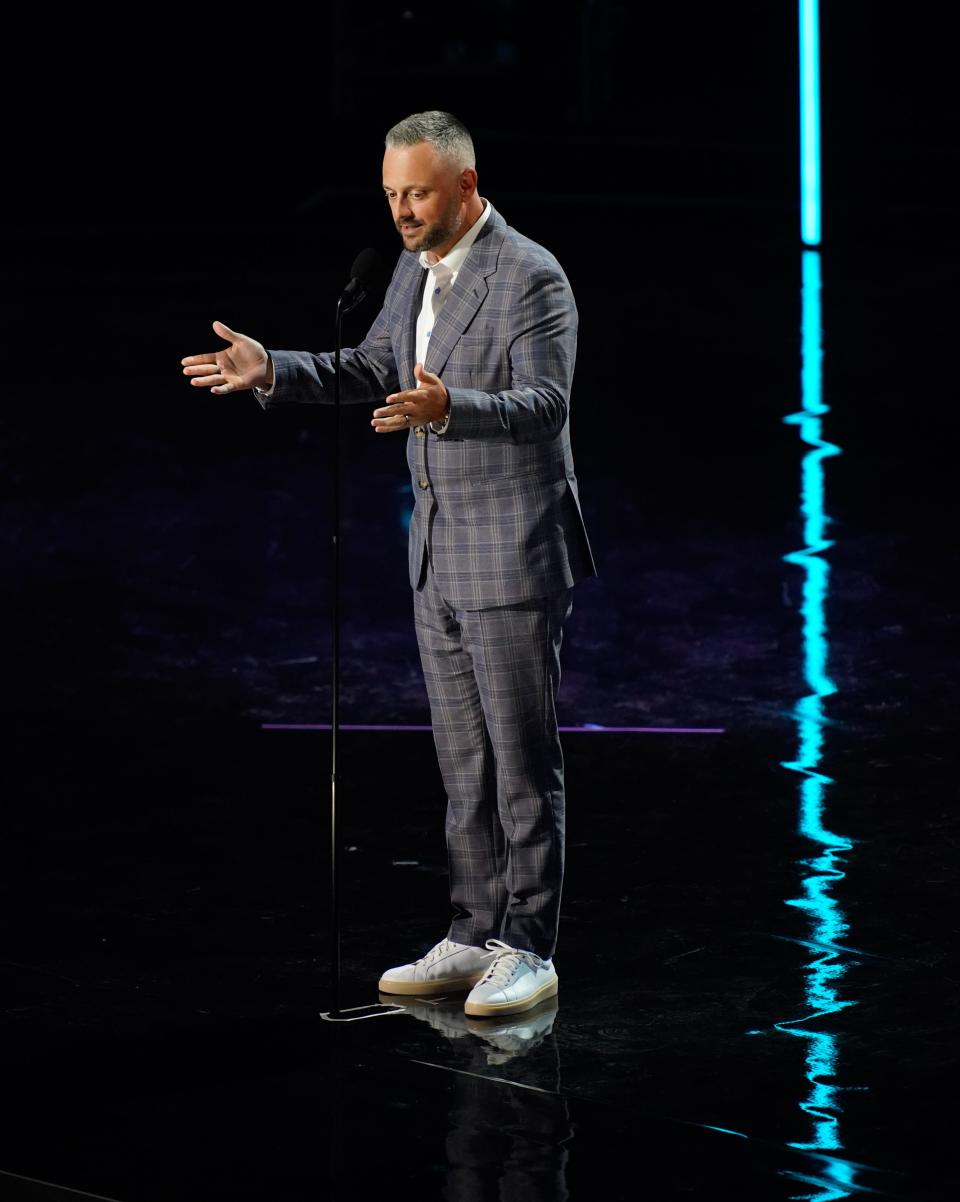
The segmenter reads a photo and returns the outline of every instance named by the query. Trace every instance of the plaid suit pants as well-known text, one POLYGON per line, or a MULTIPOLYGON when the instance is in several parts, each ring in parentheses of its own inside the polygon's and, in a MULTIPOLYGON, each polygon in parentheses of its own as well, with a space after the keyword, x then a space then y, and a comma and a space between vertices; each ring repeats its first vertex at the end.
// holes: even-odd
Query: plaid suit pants
POLYGON ((572 609, 572 589, 511 605, 474 610, 456 610, 441 595, 430 567, 421 587, 414 592, 415 622, 440 768, 447 796, 446 834, 453 916, 448 938, 480 947, 491 937, 549 959, 556 945, 564 860, 564 805, 563 760, 557 725, 555 701, 560 679, 559 655, 564 624, 572 609))

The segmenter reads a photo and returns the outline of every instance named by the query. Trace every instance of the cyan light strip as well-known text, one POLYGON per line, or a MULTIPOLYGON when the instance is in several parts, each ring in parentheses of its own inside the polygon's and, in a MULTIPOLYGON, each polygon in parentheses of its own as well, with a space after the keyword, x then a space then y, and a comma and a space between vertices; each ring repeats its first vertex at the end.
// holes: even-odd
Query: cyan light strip
POLYGON ((801 210, 801 236, 803 243, 809 246, 818 246, 821 241, 821 178, 819 6, 818 0, 799 0, 800 144, 801 210))
MULTIPOLYGON (((809 1137, 790 1146, 807 1151, 835 1151, 841 1149, 841 1088, 838 1083, 839 1035, 823 1029, 823 1021, 853 1004, 842 997, 840 987, 852 955, 844 946, 849 925, 832 890, 845 875, 845 857, 852 849, 852 841, 831 831, 827 821, 827 793, 833 779, 822 771, 826 724, 825 701, 838 690, 828 671, 829 643, 826 611, 831 567, 822 554, 834 544, 828 537, 829 518, 825 507, 825 462, 841 450, 823 437, 823 417, 830 411, 823 398, 822 265, 819 251, 805 250, 802 255, 801 328, 801 409, 783 419, 796 427, 806 451, 801 462, 801 510, 804 547, 783 557, 803 571, 801 606, 804 681, 809 690, 793 708, 798 735, 796 757, 783 766, 799 775, 799 831, 813 846, 812 855, 801 860, 801 894, 786 901, 806 915, 813 955, 805 967, 804 1012, 800 1018, 776 1024, 778 1030, 804 1041, 808 1090, 799 1107, 810 1120, 809 1137)), ((821 1187, 818 1202, 848 1197, 856 1182, 848 1163, 830 1160, 830 1174, 798 1178, 821 1187)))

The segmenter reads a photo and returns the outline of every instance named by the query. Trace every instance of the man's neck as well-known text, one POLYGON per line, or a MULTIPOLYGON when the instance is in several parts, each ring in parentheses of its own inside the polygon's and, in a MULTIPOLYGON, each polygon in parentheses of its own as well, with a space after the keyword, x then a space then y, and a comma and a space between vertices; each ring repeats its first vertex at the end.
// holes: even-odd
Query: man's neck
POLYGON ((462 240, 483 214, 485 207, 485 203, 476 193, 467 207, 464 217, 464 222, 458 230, 454 238, 447 244, 434 250, 427 252, 428 261, 432 264, 443 258, 462 240))

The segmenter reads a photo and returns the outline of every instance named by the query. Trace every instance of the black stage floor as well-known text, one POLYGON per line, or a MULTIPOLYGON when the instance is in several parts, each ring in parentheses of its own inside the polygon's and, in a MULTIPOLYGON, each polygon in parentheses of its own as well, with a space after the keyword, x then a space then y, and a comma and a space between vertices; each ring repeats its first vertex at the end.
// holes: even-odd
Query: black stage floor
MULTIPOLYGON (((801 391, 801 265, 790 214, 644 210, 647 279, 613 300, 587 268, 593 248, 557 247, 577 290, 584 330, 572 422, 581 489, 602 577, 579 587, 565 651, 561 706, 568 779, 568 871, 560 942, 558 1006, 500 1024, 468 1022, 456 998, 330 1024, 326 733, 305 728, 328 720, 328 413, 264 416, 248 398, 197 398, 178 377, 178 355, 203 348, 213 316, 281 345, 310 343, 305 294, 287 295, 273 316, 254 283, 205 288, 160 238, 145 263, 88 229, 60 234, 64 303, 100 312, 100 335, 140 350, 108 373, 79 333, 57 350, 73 384, 62 392, 59 369, 4 412, 10 493, 3 528, 10 565, 4 599, 7 761, 2 1030, 6 1118, 0 1163, 3 1198, 66 1198, 78 1192, 130 1202, 397 1198, 508 1199, 949 1197, 957 1187, 951 1098, 956 1069, 956 469, 943 238, 898 240, 899 223, 831 250, 822 263, 824 358, 824 413, 801 391)), ((441 787, 428 732, 404 575, 405 478, 400 443, 369 436, 364 413, 347 417, 344 723, 342 738, 343 1008, 377 1003, 377 976, 440 938, 447 921, 441 787)), ((300 233, 247 233, 265 264, 295 261, 300 233)), ((517 226, 551 241, 519 199, 498 201, 517 226)))

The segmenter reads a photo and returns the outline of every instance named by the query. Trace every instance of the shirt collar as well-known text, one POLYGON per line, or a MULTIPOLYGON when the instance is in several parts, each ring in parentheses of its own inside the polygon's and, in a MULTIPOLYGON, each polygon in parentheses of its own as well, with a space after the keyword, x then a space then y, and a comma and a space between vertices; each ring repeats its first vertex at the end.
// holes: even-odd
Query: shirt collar
POLYGON ((420 253, 419 260, 422 267, 434 270, 439 267, 445 268, 447 273, 454 275, 459 271, 469 251, 492 212, 492 206, 489 201, 483 199, 484 207, 482 214, 463 236, 441 259, 436 260, 431 251, 424 251, 420 253))

